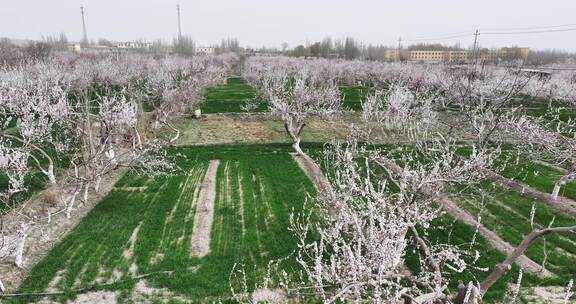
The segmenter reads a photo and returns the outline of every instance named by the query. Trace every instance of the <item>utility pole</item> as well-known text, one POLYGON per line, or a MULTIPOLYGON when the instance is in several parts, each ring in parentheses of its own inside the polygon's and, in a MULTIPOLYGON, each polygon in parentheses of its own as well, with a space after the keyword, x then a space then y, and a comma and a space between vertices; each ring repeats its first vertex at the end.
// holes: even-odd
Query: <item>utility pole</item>
POLYGON ((473 55, 474 64, 476 65, 477 63, 477 52, 478 40, 479 32, 477 29, 474 34, 474 38, 473 55))
POLYGON ((182 36, 181 29, 181 21, 180 10, 180 6, 181 5, 177 4, 177 10, 178 26, 178 42, 180 42, 182 36))
POLYGON ((397 57, 397 61, 401 61, 401 45, 402 39, 400 36, 398 40, 397 57))
POLYGON ((88 39, 87 34, 85 21, 84 8, 83 6, 80 7, 82 20, 83 32, 83 39, 81 44, 84 46, 87 46, 88 44, 88 39))

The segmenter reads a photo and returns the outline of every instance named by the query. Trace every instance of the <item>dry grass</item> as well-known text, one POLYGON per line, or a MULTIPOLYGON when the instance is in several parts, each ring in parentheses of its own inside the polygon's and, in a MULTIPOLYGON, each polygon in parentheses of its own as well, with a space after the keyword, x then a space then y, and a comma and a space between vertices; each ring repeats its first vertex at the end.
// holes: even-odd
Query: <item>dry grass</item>
MULTIPOLYGON (((200 119, 194 119, 187 117, 183 117, 175 121, 176 126, 182 133, 176 145, 234 144, 261 143, 286 143, 290 140, 280 119, 265 113, 229 113, 225 114, 211 114, 205 115, 200 119)), ((345 112, 334 119, 325 119, 318 117, 309 117, 302 134, 302 142, 323 143, 333 140, 347 140, 351 134, 352 126, 363 129, 369 127, 361 120, 361 113, 353 112, 345 112)), ((413 140, 395 131, 374 129, 370 139, 375 143, 407 143, 413 140)), ((471 139, 470 135, 465 133, 466 127, 458 128, 456 136, 464 140, 471 139)), ((174 135, 172 131, 165 129, 159 130, 159 136, 169 138, 174 135)), ((442 113, 440 120, 444 121, 453 120, 452 114, 442 113)), ((447 129, 443 127, 439 127, 432 132, 446 133, 447 129)))

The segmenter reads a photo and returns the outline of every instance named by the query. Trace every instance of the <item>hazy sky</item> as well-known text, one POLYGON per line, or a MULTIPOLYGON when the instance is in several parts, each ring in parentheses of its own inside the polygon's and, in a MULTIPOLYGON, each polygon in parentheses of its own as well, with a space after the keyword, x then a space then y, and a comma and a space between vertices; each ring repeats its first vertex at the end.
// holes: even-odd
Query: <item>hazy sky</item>
MULTIPOLYGON (((285 41, 291 46, 317 41, 326 36, 338 37, 351 36, 366 42, 395 45, 399 35, 405 39, 414 39, 419 37, 469 35, 452 39, 427 40, 422 42, 460 43, 464 47, 473 43, 472 32, 478 28, 482 33, 497 32, 503 29, 526 28, 572 24, 569 28, 576 29, 576 0, 483 0, 479 1, 459 0, 299 0, 182 0, 178 2, 169 0, 0 0, 0 37, 24 39, 39 39, 43 36, 65 32, 70 40, 80 40, 82 32, 79 6, 85 6, 88 36, 92 41, 102 37, 117 41, 140 39, 150 40, 159 38, 169 41, 177 34, 176 3, 181 4, 183 33, 191 35, 200 46, 217 43, 224 37, 237 37, 242 45, 255 46, 279 46, 285 41)), ((479 39, 483 47, 515 45, 541 49, 554 48, 576 51, 576 31, 515 35, 481 35, 479 39)))

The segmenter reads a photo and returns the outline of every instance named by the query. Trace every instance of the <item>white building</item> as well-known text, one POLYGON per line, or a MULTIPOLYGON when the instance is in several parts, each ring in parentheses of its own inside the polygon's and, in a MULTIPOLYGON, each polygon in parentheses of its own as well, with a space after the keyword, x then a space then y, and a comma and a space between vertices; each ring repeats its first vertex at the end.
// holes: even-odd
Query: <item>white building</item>
POLYGON ((215 52, 215 48, 213 47, 199 47, 195 48, 195 53, 198 54, 214 54, 215 52))
POLYGON ((120 49, 150 49, 152 43, 139 41, 130 41, 126 42, 121 42, 116 44, 116 47, 120 49))
POLYGON ((72 43, 74 44, 69 44, 68 46, 68 50, 73 52, 80 53, 82 50, 81 44, 77 43, 72 43))

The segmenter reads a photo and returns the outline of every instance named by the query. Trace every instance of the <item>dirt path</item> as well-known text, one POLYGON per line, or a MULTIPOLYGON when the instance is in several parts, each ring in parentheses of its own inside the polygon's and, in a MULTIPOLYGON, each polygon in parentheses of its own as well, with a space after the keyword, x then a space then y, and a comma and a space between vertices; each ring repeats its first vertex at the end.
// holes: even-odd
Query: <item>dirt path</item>
MULTIPOLYGON (((473 216, 458 206, 450 199, 442 195, 436 195, 435 199, 442 205, 442 209, 463 222, 470 226, 477 228, 479 233, 489 241, 495 248, 508 254, 514 251, 515 247, 502 239, 496 234, 477 221, 473 216)), ((515 262, 524 269, 543 277, 551 277, 555 275, 544 268, 543 270, 541 266, 523 254, 515 262)))
MULTIPOLYGON (((479 223, 474 217, 458 206, 448 198, 442 195, 435 195, 435 199, 441 204, 444 210, 453 216, 461 220, 468 225, 473 227, 477 227, 479 233, 489 241, 495 248, 508 254, 513 251, 515 247, 503 240, 496 234, 479 223)), ((324 189, 329 184, 327 179, 323 174, 317 164, 309 157, 305 155, 298 155, 294 153, 292 155, 302 169, 315 185, 317 189, 324 189)), ((551 277, 555 275, 542 267, 524 255, 517 259, 516 263, 526 270, 544 277, 551 277)), ((401 170, 401 168, 394 164, 389 164, 393 171, 401 170)))
POLYGON ((210 253, 210 238, 212 226, 216 193, 216 181, 217 171, 219 164, 219 160, 211 160, 208 167, 202 186, 196 211, 194 221, 194 225, 191 240, 191 255, 197 257, 202 258, 210 253))
MULTIPOLYGON (((291 143, 281 120, 267 113, 221 113, 219 114, 203 114, 200 120, 187 117, 180 117, 173 122, 181 132, 180 137, 174 144, 179 146, 234 143, 238 144, 253 143, 291 143)), ((302 143, 313 142, 324 143, 333 140, 348 140, 351 134, 351 125, 358 127, 367 126, 362 120, 360 112, 344 112, 335 119, 328 120, 313 115, 307 118, 306 127, 302 135, 302 143)), ((384 132, 378 128, 372 131, 370 140, 374 143, 412 143, 413 139, 396 132, 384 132)), ((462 141, 473 140, 466 128, 460 128, 455 135, 462 141)), ((173 130, 162 129, 157 132, 160 137, 168 139, 174 135, 173 130)), ((449 121, 454 118, 443 112, 440 116, 443 121, 449 121)), ((434 130, 443 134, 447 132, 447 128, 443 126, 434 130)))
POLYGON ((4 246, 0 250, 0 256, 8 256, 0 262, 0 277, 8 292, 15 291, 30 271, 33 266, 46 256, 56 243, 64 238, 88 213, 99 201, 109 193, 118 179, 125 173, 125 169, 119 169, 104 176, 101 182, 99 192, 89 191, 87 202, 82 202, 79 194, 73 210, 71 218, 67 219, 64 212, 58 212, 65 207, 64 201, 68 199, 67 195, 62 196, 56 205, 50 205, 46 204, 47 197, 56 193, 71 193, 70 189, 58 185, 48 188, 2 217, 4 228, 4 246), (24 251, 24 268, 17 268, 14 263, 13 250, 10 245, 18 236, 18 230, 22 216, 33 219, 34 223, 26 240, 24 251), (57 213, 50 216, 50 222, 48 222, 47 213, 57 213))
POLYGON ((330 187, 330 183, 329 182, 319 167, 314 161, 313 159, 308 156, 304 154, 304 155, 296 153, 291 153, 291 155, 295 160, 299 166, 313 183, 318 192, 321 192, 330 187))
POLYGON ((486 170, 486 173, 500 184, 505 187, 512 190, 525 194, 555 209, 563 212, 575 218, 576 218, 576 201, 572 200, 568 198, 559 196, 556 200, 552 199, 551 194, 547 193, 541 192, 530 187, 508 178, 502 176, 492 171, 486 170))
MULTIPOLYGON (((495 233, 484 226, 476 220, 477 219, 467 212, 447 197, 443 195, 438 195, 434 193, 429 193, 435 200, 441 204, 442 209, 454 217, 462 221, 468 225, 477 228, 479 233, 489 241, 495 248, 508 254, 509 254, 516 248, 502 239, 495 233)), ((526 270, 543 277, 552 277, 554 274, 543 268, 537 263, 533 261, 523 254, 516 261, 516 263, 526 270)), ((402 169, 394 162, 390 161, 385 164, 391 170, 397 173, 401 173, 402 169)))
POLYGON ((560 172, 565 174, 567 171, 567 169, 561 167, 548 162, 536 159, 534 160, 532 160, 532 162, 545 166, 552 168, 560 172))

